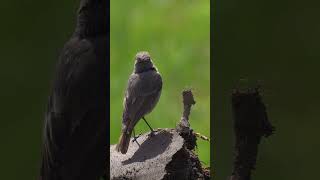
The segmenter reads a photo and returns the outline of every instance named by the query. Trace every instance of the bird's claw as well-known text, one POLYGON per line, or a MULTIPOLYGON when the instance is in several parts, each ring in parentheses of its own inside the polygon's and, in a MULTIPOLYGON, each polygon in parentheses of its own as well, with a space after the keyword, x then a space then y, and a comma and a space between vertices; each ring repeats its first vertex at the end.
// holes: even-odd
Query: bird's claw
POLYGON ((137 139, 142 135, 140 134, 138 135, 133 137, 132 142, 137 142, 138 144, 137 139))
POLYGON ((150 137, 156 136, 155 135, 156 131, 154 130, 153 130, 147 135, 150 137))

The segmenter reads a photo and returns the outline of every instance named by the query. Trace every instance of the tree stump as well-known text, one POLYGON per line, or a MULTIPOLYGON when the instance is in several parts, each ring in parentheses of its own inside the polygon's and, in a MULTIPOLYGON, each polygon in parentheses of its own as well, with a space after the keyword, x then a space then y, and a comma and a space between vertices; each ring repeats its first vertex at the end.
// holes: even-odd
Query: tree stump
POLYGON ((140 180, 166 180, 175 179, 180 180, 210 179, 210 172, 202 167, 197 155, 193 151, 196 146, 196 135, 192 130, 188 121, 191 108, 195 103, 191 90, 186 90, 182 92, 183 99, 184 111, 180 121, 176 128, 157 129, 154 136, 149 136, 149 133, 145 133, 138 138, 136 142, 130 142, 129 148, 127 154, 121 154, 115 150, 115 145, 110 145, 110 179, 115 180, 123 180, 127 179, 140 180))

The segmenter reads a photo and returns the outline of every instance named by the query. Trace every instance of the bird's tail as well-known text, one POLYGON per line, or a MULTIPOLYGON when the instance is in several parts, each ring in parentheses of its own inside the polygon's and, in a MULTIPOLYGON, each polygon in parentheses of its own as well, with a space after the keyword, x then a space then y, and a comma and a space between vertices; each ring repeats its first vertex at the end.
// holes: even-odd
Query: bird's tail
POLYGON ((131 133, 126 133, 126 130, 124 133, 123 131, 120 137, 119 141, 116 147, 116 149, 117 151, 123 153, 121 154, 126 154, 126 152, 127 152, 130 141, 131 133))

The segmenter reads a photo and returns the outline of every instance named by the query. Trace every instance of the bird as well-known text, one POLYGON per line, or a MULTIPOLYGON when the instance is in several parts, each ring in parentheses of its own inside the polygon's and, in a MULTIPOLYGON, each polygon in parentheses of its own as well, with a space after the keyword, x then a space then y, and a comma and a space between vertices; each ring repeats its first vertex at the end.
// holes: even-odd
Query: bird
POLYGON ((162 86, 162 78, 160 74, 155 65, 154 65, 149 53, 145 51, 141 51, 136 54, 135 60, 134 71, 130 76, 127 84, 127 88, 125 92, 124 103, 123 102, 124 108, 122 118, 122 126, 121 135, 118 143, 116 147, 117 151, 123 154, 127 154, 128 147, 130 142, 130 138, 135 126, 141 118, 142 118, 151 130, 151 136, 154 132, 153 130, 146 120, 144 116, 150 113, 155 107, 159 100, 161 94, 162 86))
POLYGON ((108 61, 109 53, 109 24, 107 0, 81 0, 77 15, 77 21, 75 29, 71 37, 65 44, 60 54, 56 67, 51 89, 48 100, 43 127, 42 153, 39 180, 97 180, 104 176, 107 159, 108 149, 108 116, 109 111, 108 104, 109 92, 107 76, 109 75, 108 61))

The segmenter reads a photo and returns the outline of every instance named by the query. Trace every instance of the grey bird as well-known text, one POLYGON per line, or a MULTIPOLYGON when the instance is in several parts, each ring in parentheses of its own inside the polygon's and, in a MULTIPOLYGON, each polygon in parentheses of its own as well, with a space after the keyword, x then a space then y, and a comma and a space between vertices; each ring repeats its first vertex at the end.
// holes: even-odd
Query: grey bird
POLYGON ((144 116, 148 114, 153 110, 157 103, 160 97, 162 88, 162 79, 160 74, 155 66, 152 61, 148 52, 138 52, 135 58, 135 62, 134 71, 129 78, 127 87, 124 99, 124 109, 122 119, 122 133, 119 142, 116 147, 117 151, 123 153, 121 154, 126 154, 130 142, 130 138, 136 124, 142 118, 147 124, 151 130, 151 133, 153 133, 152 129, 145 119, 144 116))
POLYGON ((101 176, 105 176, 105 168, 109 144, 107 140, 108 132, 108 119, 109 115, 108 108, 108 102, 109 92, 107 77, 110 69, 106 66, 109 62, 109 39, 108 16, 109 12, 107 0, 81 0, 77 16, 77 23, 74 33, 62 50, 58 61, 45 116, 43 131, 42 160, 41 164, 40 175, 40 180, 99 180, 101 176))

